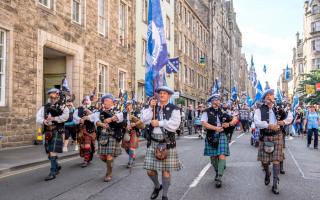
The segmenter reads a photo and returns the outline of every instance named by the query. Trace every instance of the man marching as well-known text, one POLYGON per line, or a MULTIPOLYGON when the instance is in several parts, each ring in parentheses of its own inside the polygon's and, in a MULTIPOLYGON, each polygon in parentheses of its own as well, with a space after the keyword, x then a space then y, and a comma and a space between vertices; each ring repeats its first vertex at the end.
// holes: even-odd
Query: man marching
POLYGON ((93 115, 95 108, 94 106, 91 106, 91 101, 89 96, 86 96, 82 101, 82 106, 79 107, 74 113, 73 118, 75 122, 78 126, 78 139, 80 147, 80 156, 84 158, 84 163, 83 161, 82 167, 87 167, 92 159, 95 151, 96 127, 95 129, 94 119, 90 118, 90 115, 93 115))
POLYGON ((48 158, 51 162, 50 173, 45 179, 47 181, 54 179, 61 169, 61 165, 59 167, 57 153, 62 153, 63 144, 64 124, 69 118, 69 110, 66 106, 61 104, 59 93, 61 91, 55 88, 51 88, 47 93, 49 97, 47 104, 41 107, 37 114, 36 119, 37 123, 44 124, 45 144, 45 148, 47 155, 48 153, 48 158))
POLYGON ((179 171, 182 167, 182 165, 178 158, 176 147, 175 134, 176 131, 179 127, 181 121, 180 110, 175 105, 168 103, 170 96, 175 92, 167 86, 162 86, 155 91, 159 94, 160 102, 158 105, 156 99, 150 99, 149 108, 143 110, 142 119, 148 126, 147 137, 148 142, 146 155, 144 163, 144 167, 147 171, 147 174, 154 184, 154 190, 150 198, 155 200, 158 196, 160 191, 163 189, 162 200, 168 200, 168 190, 171 183, 171 171, 179 171), (160 185, 158 178, 158 171, 162 171, 162 185, 160 185))
POLYGON ((107 94, 101 97, 101 101, 103 109, 102 109, 94 114, 94 121, 97 127, 98 134, 97 139, 98 137, 98 152, 102 161, 106 162, 107 170, 106 175, 104 179, 105 182, 110 182, 112 179, 113 159, 121 154, 121 150, 120 143, 123 137, 123 112, 118 112, 114 106, 114 98, 111 94, 107 94))
POLYGON ((216 174, 215 178, 216 184, 216 188, 221 188, 222 184, 222 177, 224 173, 226 166, 226 156, 230 155, 228 140, 224 129, 226 129, 236 124, 237 119, 226 113, 224 113, 220 107, 220 101, 221 97, 220 94, 214 94, 207 100, 212 103, 212 107, 205 110, 202 116, 201 120, 202 124, 207 130, 207 135, 205 141, 205 145, 204 156, 210 156, 211 163, 215 170, 216 174))
POLYGON ((283 136, 280 127, 286 124, 285 119, 286 117, 280 115, 284 115, 278 111, 274 105, 275 101, 273 89, 269 89, 264 92, 262 98, 264 103, 259 108, 255 110, 254 119, 255 126, 260 129, 260 138, 258 156, 258 161, 261 161, 264 168, 265 174, 265 185, 269 185, 270 181, 271 172, 269 170, 269 166, 272 161, 273 164, 273 181, 272 192, 275 194, 279 194, 278 186, 279 182, 280 162, 284 160, 283 147, 283 136))

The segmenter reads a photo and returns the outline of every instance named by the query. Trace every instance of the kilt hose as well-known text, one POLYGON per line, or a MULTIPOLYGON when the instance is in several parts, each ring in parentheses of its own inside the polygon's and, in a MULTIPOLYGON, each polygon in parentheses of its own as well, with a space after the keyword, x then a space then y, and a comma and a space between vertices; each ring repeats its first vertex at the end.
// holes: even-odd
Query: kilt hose
POLYGON ((283 136, 280 131, 277 135, 273 136, 264 136, 264 140, 259 142, 258 159, 258 161, 260 161, 263 163, 270 163, 274 161, 283 161, 284 157, 283 144, 283 136), (263 142, 264 141, 271 141, 275 143, 275 145, 273 153, 267 153, 264 151, 264 147, 263 142))
POLYGON ((103 155, 101 156, 108 155, 113 155, 111 156, 116 157, 120 155, 121 155, 121 149, 120 142, 117 142, 115 138, 111 135, 105 132, 102 132, 100 138, 108 138, 108 143, 105 145, 100 144, 100 141, 98 144, 98 154, 103 155))
MULTIPOLYGON (((182 164, 178 158, 178 156, 176 148, 172 148, 167 150, 168 154, 167 158, 164 160, 158 160, 155 156, 155 150, 157 146, 160 143, 153 141, 151 141, 151 143, 147 150, 144 162, 144 169, 148 170, 159 171, 178 171, 182 169, 182 164)), ((152 137, 158 140, 163 140, 164 138, 163 134, 152 134, 152 137)))
POLYGON ((219 138, 219 143, 218 148, 215 149, 215 148, 210 145, 206 137, 205 142, 204 156, 208 156, 212 157, 213 156, 215 157, 221 155, 229 156, 230 154, 229 145, 228 140, 226 134, 222 132, 222 133, 214 135, 215 138, 219 138))
POLYGON ((63 151, 63 137, 61 131, 59 134, 58 130, 53 129, 55 130, 45 132, 45 135, 52 135, 51 139, 45 141, 45 147, 46 153, 52 152, 55 153, 62 153, 63 151))

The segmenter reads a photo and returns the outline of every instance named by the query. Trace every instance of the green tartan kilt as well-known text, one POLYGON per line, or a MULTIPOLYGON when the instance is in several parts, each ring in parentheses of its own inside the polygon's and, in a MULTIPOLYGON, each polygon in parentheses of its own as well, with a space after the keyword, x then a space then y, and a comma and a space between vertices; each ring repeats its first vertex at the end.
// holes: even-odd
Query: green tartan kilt
POLYGON ((264 163, 270 163, 274 161, 280 161, 284 160, 283 141, 283 135, 280 133, 274 136, 264 136, 264 141, 270 141, 275 142, 274 150, 273 153, 266 153, 264 150, 264 146, 262 141, 259 141, 258 160, 264 163))
POLYGON ((219 144, 217 148, 216 149, 210 145, 206 137, 205 142, 204 156, 217 156, 222 155, 229 156, 230 154, 229 145, 228 140, 225 133, 221 133, 219 134, 215 134, 214 136, 215 138, 219 138, 219 144))
MULTIPOLYGON (((157 146, 160 143, 153 141, 151 141, 151 143, 147 150, 144 162, 144 169, 148 170, 161 171, 178 171, 182 169, 182 164, 180 160, 179 161, 178 156, 176 148, 174 148, 168 149, 168 155, 166 159, 161 161, 162 160, 158 160, 155 156, 155 150, 157 146)), ((161 140, 163 139, 163 135, 161 134, 152 134, 152 137, 156 139, 161 140)))
POLYGON ((52 152, 55 153, 62 153, 63 151, 63 140, 62 133, 60 133, 56 130, 53 130, 52 133, 52 138, 48 141, 45 142, 45 147, 46 153, 52 152))
POLYGON ((100 145, 102 144, 98 143, 98 154, 103 155, 111 155, 115 157, 121 155, 121 147, 119 142, 117 142, 115 138, 111 135, 107 135, 107 133, 103 132, 102 132, 100 137, 103 138, 103 137, 107 137, 109 138, 109 142, 105 145, 100 145))

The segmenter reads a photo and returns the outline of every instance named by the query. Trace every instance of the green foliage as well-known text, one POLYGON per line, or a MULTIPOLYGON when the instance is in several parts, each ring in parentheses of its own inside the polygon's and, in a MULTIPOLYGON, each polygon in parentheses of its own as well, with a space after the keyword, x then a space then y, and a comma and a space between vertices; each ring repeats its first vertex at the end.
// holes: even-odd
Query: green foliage
POLYGON ((315 85, 316 83, 320 83, 320 70, 314 70, 307 74, 303 74, 299 85, 297 89, 297 91, 301 96, 299 97, 300 101, 304 102, 308 104, 313 104, 320 103, 320 92, 317 92, 316 90, 315 94, 306 94, 306 91, 305 86, 308 85, 315 85))
POLYGON ((180 97, 180 98, 177 99, 176 102, 177 105, 181 105, 185 106, 185 99, 180 97))

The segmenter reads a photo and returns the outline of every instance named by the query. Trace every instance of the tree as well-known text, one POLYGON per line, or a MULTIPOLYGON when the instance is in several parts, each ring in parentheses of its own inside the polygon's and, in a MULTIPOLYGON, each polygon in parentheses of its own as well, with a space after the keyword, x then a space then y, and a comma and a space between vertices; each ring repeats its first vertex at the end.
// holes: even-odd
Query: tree
POLYGON ((302 77, 302 78, 297 89, 297 93, 302 94, 299 98, 301 102, 302 101, 308 104, 313 104, 320 103, 320 92, 317 92, 316 90, 315 94, 306 94, 306 85, 315 85, 316 83, 320 83, 320 70, 313 70, 309 72, 311 73, 301 75, 303 76, 302 77))

